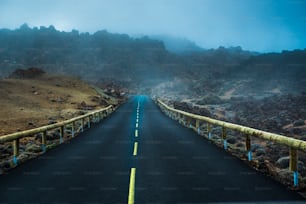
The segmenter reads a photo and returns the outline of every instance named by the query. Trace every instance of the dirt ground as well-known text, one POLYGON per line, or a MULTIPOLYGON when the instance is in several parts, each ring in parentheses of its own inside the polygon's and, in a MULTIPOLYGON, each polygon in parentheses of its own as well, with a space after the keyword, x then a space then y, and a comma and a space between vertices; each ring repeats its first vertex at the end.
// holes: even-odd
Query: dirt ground
POLYGON ((87 84, 75 78, 63 76, 45 74, 34 79, 6 79, 0 80, 0 102, 1 106, 0 111, 0 136, 18 131, 30 129, 51 123, 57 122, 74 117, 88 111, 101 108, 105 106, 109 103, 110 98, 101 96, 96 90, 87 84))

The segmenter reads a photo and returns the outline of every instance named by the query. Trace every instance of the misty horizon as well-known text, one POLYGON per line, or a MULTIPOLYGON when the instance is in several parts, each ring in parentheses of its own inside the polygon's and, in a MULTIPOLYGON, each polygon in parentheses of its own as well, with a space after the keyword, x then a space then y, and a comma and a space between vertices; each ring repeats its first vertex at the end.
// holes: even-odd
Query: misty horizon
MULTIPOLYGON (((179 44, 187 44, 187 46, 192 46, 191 50, 189 51, 201 51, 210 50, 210 49, 214 50, 222 48, 229 49, 233 48, 235 49, 239 49, 256 53, 280 53, 284 51, 305 50, 306 50, 306 46, 305 48, 301 48, 285 49, 277 51, 265 51, 249 50, 245 48, 238 44, 236 45, 232 45, 226 46, 221 44, 216 46, 217 47, 203 47, 190 39, 189 39, 185 37, 179 37, 166 34, 157 34, 153 35, 145 34, 138 34, 132 35, 127 33, 111 32, 109 30, 105 29, 100 29, 93 32, 84 31, 80 31, 76 28, 72 28, 71 30, 62 30, 53 25, 46 25, 32 26, 30 25, 26 22, 25 22, 16 28, 0 28, 0 30, 7 30, 5 29, 12 31, 27 28, 33 30, 50 29, 54 29, 59 32, 64 32, 68 33, 73 32, 78 32, 79 35, 86 34, 93 35, 98 32, 104 31, 111 34, 126 35, 130 38, 135 39, 139 39, 145 37, 147 37, 153 40, 155 40, 162 41, 168 51, 172 52, 174 50, 168 49, 167 44, 170 44, 166 41, 170 41, 170 43, 178 43, 178 45, 170 45, 171 47, 176 46, 174 47, 178 47, 182 46, 179 44)), ((183 49, 186 47, 181 47, 183 48, 179 48, 179 49, 183 49)), ((183 50, 188 52, 188 48, 187 50, 183 50)))
POLYGON ((56 0, 51 2, 32 0, 25 1, 15 0, 2 0, 0 4, 0 28, 16 29, 25 22, 31 27, 54 25, 58 30, 67 31, 74 29, 84 32, 94 33, 99 30, 106 30, 111 33, 123 33, 132 36, 149 35, 163 35, 183 39, 188 39, 203 48, 218 48, 219 46, 230 47, 240 46, 246 50, 261 52, 279 52, 283 50, 306 49, 306 44, 306 2, 301 0, 287 0, 243 1, 239 0, 231 1, 194 0, 190 1, 182 0, 173 0, 163 1, 159 0, 152 2, 148 1, 134 0, 133 3, 121 0, 107 1, 87 0, 89 1, 56 0))

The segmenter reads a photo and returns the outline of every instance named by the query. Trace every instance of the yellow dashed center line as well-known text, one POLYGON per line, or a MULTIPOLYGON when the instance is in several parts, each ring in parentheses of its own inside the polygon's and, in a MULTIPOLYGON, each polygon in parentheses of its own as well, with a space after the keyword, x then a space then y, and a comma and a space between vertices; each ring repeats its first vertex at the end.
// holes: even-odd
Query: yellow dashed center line
POLYGON ((138 130, 135 130, 135 137, 138 137, 138 130))
POLYGON ((128 203, 129 204, 134 204, 135 202, 134 198, 135 196, 135 180, 136 168, 131 168, 130 179, 129 188, 128 203))
POLYGON ((134 146, 133 156, 137 156, 138 144, 138 142, 136 142, 135 141, 134 146))
MULTIPOLYGON (((136 172, 136 168, 131 168, 130 178, 129 189, 128 200, 128 204, 134 204, 135 202, 135 182, 136 172)), ((140 105, 138 100, 137 112, 136 123, 135 137, 138 137, 138 129, 137 129, 139 125, 139 107, 140 105)), ((138 148, 138 142, 134 142, 133 156, 137 156, 138 148)))

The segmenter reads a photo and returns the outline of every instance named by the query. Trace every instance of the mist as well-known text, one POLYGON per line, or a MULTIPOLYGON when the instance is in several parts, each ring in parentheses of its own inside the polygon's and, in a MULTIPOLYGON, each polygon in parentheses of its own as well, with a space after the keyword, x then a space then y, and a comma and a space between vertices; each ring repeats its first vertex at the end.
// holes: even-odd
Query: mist
MULTIPOLYGON (((22 158, 32 159, 32 155, 39 156, 47 150, 65 142, 65 147, 75 144, 76 150, 69 153, 91 152, 76 162, 70 159, 52 162, 46 166, 34 165, 33 177, 41 175, 42 179, 33 179, 24 174, 10 179, 3 179, 12 183, 2 182, 4 195, 17 193, 10 188, 17 179, 22 185, 18 192, 25 196, 35 192, 43 179, 44 186, 52 186, 51 199, 42 194, 25 197, 53 202, 58 189, 60 201, 64 202, 66 196, 76 200, 71 203, 104 201, 110 203, 126 201, 116 199, 123 195, 131 204, 130 197, 122 193, 128 179, 112 180, 110 172, 117 178, 125 163, 129 169, 132 163, 140 170, 143 166, 135 163, 147 161, 126 160, 128 146, 122 147, 121 138, 125 145, 134 144, 133 157, 137 156, 138 140, 140 147, 139 156, 155 156, 148 160, 155 167, 154 159, 163 160, 155 155, 173 155, 177 158, 168 163, 174 167, 167 176, 150 177, 144 184, 155 189, 162 189, 162 193, 149 190, 143 191, 144 199, 153 198, 152 202, 164 201, 162 196, 153 196, 165 194, 166 202, 197 202, 195 194, 203 190, 216 189, 234 199, 231 193, 241 193, 247 197, 235 196, 243 200, 256 201, 258 192, 271 200, 270 194, 253 187, 268 184, 266 179, 260 184, 241 183, 251 174, 240 175, 238 169, 225 174, 237 172, 238 186, 231 187, 235 182, 235 176, 226 183, 220 182, 218 187, 210 172, 228 169, 217 165, 215 170, 205 165, 200 165, 199 172, 209 172, 206 176, 211 177, 211 186, 206 185, 209 178, 202 179, 204 188, 200 182, 193 183, 197 172, 185 172, 201 160, 189 159, 199 154, 208 158, 212 155, 209 150, 214 143, 226 148, 230 144, 227 150, 246 161, 246 154, 255 160, 249 164, 266 175, 278 175, 276 180, 284 182, 288 189, 302 190, 306 180, 306 155, 297 157, 297 150, 305 150, 303 143, 294 140, 276 139, 277 135, 265 134, 271 141, 264 143, 263 132, 231 125, 223 125, 228 122, 299 139, 306 140, 306 1, 264 0, 104 0, 0 0, 0 123, 0 134, 20 133, 4 137, 5 146, 0 145, 0 174, 16 166, 22 158), (171 122, 167 122, 157 106, 152 100, 159 99, 173 108, 219 120, 211 124, 212 119, 199 122, 200 117, 188 118, 190 114, 174 116, 183 124, 212 141, 208 143, 209 148, 199 146, 202 138, 191 141, 192 135, 187 135, 171 122), (50 172, 57 172, 59 163, 70 167, 64 175, 78 187, 79 197, 75 197, 70 183, 63 180, 54 183, 52 179, 46 179, 50 172), (90 127, 98 129, 87 132, 97 134, 80 137, 78 141, 89 138, 95 147, 84 146, 85 142, 72 142, 68 141, 90 127), (111 161, 105 165, 101 159, 114 153, 116 157, 129 162, 111 161), (172 198, 160 185, 179 187, 172 198), (118 110, 98 127, 96 109, 100 120, 112 112, 103 108, 118 110), (292 175, 288 170, 294 170, 294 180, 304 182, 299 188, 291 185, 292 175), (87 169, 92 161, 99 161, 97 168, 87 169), (43 126, 37 130, 24 133, 20 131, 43 126), (130 120, 136 118, 136 125, 131 126, 130 120), (245 139, 252 136, 252 145, 245 139), (46 129, 46 124, 52 124, 52 129, 46 129), (245 146, 251 147, 245 152, 241 151, 245 146), (98 195, 94 189, 106 192, 98 195), (181 155, 186 155, 187 160, 181 160, 181 155), (275 142, 286 144, 281 148, 275 142), (286 156, 290 145, 290 158, 286 156), (101 168, 111 170, 100 173, 101 168), (165 153, 157 149, 170 150, 165 153), (123 149, 123 155, 116 150, 123 149), (238 129, 244 130, 243 134, 239 133, 238 129), (152 142, 154 138, 162 142, 152 142), (30 139, 21 139, 21 135, 30 139), (245 191, 244 187, 249 187, 249 191, 245 191), (151 147, 145 148, 146 142, 151 147), (189 184, 186 175, 191 179, 189 184)), ((224 201, 228 198, 216 193, 202 198, 211 201, 224 201)), ((137 186, 126 189, 126 193, 139 187, 132 173, 129 180, 137 186)), ((6 198, 19 200, 24 197, 1 196, 7 204, 6 198)), ((161 171, 168 162, 162 161, 156 169, 161 171)), ((137 177, 143 179, 146 175, 137 173, 137 177)), ((280 200, 279 193, 274 192, 276 200, 280 200)), ((220 161, 225 158, 223 152, 220 161)))
POLYGON ((200 47, 207 49, 211 48, 238 46, 248 50, 263 52, 279 52, 283 50, 304 49, 306 45, 306 11, 306 2, 297 0, 262 0, 258 1, 244 0, 227 1, 223 0, 171 0, 165 1, 161 0, 151 1, 136 0, 130 1, 118 0, 110 1, 90 0, 86 1, 76 0, 56 0, 52 1, 40 0, 1 0, 0 5, 0 28, 16 29, 25 22, 31 27, 54 25, 59 30, 69 31, 75 29, 80 31, 93 33, 104 29, 114 33, 125 33, 132 36, 145 35, 166 35, 178 38, 185 38, 196 43, 200 47))

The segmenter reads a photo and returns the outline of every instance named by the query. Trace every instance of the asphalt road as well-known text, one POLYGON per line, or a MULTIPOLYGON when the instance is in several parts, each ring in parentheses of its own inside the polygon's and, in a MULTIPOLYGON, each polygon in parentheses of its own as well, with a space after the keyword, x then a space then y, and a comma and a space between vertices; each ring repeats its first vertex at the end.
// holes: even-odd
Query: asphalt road
POLYGON ((294 192, 288 190, 283 186, 269 178, 253 170, 237 158, 231 156, 224 151, 195 133, 163 115, 157 106, 148 97, 140 96, 131 99, 108 118, 66 143, 61 145, 38 158, 19 166, 5 175, 0 176, 0 204, 7 203, 48 204, 70 204, 125 203, 201 203, 214 202, 218 203, 257 202, 294 203, 302 198, 294 192))

